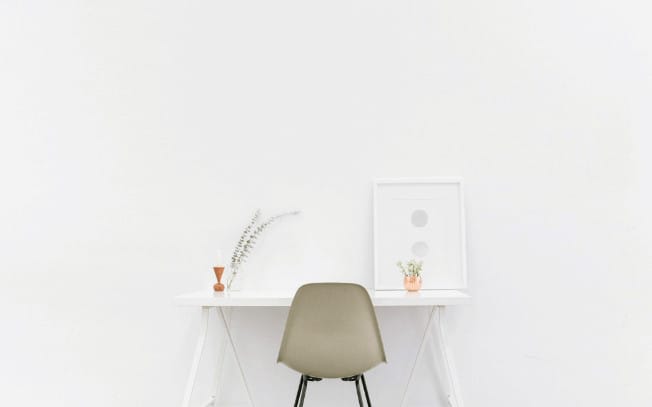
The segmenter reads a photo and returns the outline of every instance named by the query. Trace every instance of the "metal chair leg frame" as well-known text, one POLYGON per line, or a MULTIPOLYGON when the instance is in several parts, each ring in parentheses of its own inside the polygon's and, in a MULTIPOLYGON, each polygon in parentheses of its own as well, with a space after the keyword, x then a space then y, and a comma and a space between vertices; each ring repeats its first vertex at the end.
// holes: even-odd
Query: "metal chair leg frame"
MULTIPOLYGON (((360 382, 361 380, 365 396, 367 407, 371 407, 371 403, 366 382, 363 374, 355 376, 342 378, 343 381, 355 382, 357 398, 358 398, 359 407, 365 407, 362 397, 362 394, 360 388, 360 382)), ((305 375, 301 375, 300 381, 295 400, 294 407, 303 407, 307 388, 307 383, 310 381, 320 381, 323 379, 305 375)))
POLYGON ((306 377, 304 376, 302 376, 303 383, 301 396, 300 399, 299 407, 303 407, 305 396, 307 388, 307 383, 308 381, 306 377))
POLYGON ((294 407, 297 407, 299 402, 300 397, 302 393, 303 387, 304 378, 301 374, 300 381, 297 393, 295 400, 294 407))
POLYGON ((368 391, 364 374, 360 375, 362 382, 367 404, 367 407, 371 407, 371 403, 370 398, 368 391))
POLYGON ((360 376, 356 376, 355 381, 356 389, 359 405, 360 407, 364 407, 361 395, 359 383, 360 381, 360 376))

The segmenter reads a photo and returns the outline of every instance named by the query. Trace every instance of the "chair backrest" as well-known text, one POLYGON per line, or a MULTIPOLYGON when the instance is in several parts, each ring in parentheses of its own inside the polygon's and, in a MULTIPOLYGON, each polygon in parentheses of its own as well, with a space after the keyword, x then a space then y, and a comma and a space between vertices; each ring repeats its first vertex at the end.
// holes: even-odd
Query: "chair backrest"
POLYGON ((386 360, 384 349, 373 305, 366 289, 360 285, 347 283, 312 283, 300 287, 295 295, 289 313, 278 357, 278 361, 303 374, 321 378, 343 378, 361 374, 386 360))

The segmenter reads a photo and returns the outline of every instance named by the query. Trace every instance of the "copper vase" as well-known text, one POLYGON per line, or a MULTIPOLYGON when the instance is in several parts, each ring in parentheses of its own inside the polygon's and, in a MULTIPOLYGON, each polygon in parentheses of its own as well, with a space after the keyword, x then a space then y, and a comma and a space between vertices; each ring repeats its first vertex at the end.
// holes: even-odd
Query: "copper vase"
POLYGON ((214 272, 217 279, 217 283, 213 286, 214 291, 219 292, 220 292, 224 291, 225 287, 221 282, 222 277, 224 272, 224 268, 223 266, 221 267, 213 267, 214 272))
POLYGON ((412 292, 420 291, 422 283, 421 278, 420 276, 404 276, 404 286, 407 291, 412 292))

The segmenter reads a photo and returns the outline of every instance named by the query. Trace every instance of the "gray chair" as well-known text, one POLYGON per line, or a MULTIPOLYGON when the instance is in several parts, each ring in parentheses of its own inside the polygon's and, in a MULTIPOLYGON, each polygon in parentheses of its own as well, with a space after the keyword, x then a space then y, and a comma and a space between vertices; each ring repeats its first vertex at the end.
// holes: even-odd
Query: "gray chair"
POLYGON ((386 360, 383 345, 373 305, 366 289, 360 285, 345 283, 315 283, 305 285, 299 288, 293 300, 289 313, 277 361, 302 374, 294 406, 303 406, 308 381, 321 381, 324 378, 339 378, 345 381, 355 382, 359 405, 363 407, 360 389, 360 380, 363 385, 367 406, 372 407, 363 373, 386 360))

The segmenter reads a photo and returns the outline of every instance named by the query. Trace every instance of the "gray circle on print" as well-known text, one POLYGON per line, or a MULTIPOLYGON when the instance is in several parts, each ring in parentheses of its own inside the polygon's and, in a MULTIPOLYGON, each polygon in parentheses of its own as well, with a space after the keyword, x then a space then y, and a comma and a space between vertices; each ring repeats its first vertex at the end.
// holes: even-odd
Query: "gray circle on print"
POLYGON ((411 222, 413 226, 418 227, 424 227, 428 222, 428 215, 426 211, 421 209, 420 209, 413 211, 413 212, 411 216, 411 222))
POLYGON ((424 257, 428 254, 429 250, 429 248, 426 242, 422 241, 418 241, 412 245, 412 252, 415 256, 423 258, 424 257))

